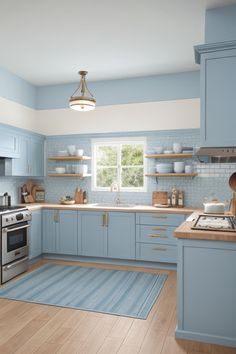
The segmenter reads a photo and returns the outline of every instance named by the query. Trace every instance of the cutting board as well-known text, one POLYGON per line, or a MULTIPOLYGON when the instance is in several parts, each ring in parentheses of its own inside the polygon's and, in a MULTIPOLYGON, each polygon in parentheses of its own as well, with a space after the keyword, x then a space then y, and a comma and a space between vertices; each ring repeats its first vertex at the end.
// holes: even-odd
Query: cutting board
POLYGON ((83 204, 83 190, 78 188, 77 188, 75 192, 75 197, 74 197, 76 205, 77 204, 83 204))

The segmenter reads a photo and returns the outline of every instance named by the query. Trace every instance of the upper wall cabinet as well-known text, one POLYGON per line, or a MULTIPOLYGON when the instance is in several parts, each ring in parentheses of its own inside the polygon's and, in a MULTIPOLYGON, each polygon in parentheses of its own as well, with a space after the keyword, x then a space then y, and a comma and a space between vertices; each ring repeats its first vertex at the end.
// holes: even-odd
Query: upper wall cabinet
POLYGON ((19 157, 19 139, 17 133, 12 129, 1 125, 0 130, 0 157, 4 157, 15 158, 19 157))
POLYGON ((236 66, 236 41, 228 42, 208 44, 195 47, 195 52, 196 62, 201 64, 201 146, 210 147, 225 147, 236 146, 236 66))
POLYGON ((12 164, 12 176, 25 176, 40 177, 44 175, 44 138, 40 136, 34 135, 19 135, 19 158, 13 159, 12 164))

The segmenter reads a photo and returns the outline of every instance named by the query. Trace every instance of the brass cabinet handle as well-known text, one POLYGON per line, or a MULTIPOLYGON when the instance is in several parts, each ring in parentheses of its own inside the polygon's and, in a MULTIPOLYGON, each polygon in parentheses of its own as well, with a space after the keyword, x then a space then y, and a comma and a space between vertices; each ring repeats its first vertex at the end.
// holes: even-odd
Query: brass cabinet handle
POLYGON ((152 248, 152 250, 161 251, 165 251, 168 249, 160 247, 154 247, 156 248, 152 248))
POLYGON ((167 219, 167 216, 153 215, 150 217, 154 218, 163 219, 167 219))
POLYGON ((150 230, 154 231, 166 231, 166 228, 156 227, 155 227, 150 230))
POLYGON ((156 237, 163 238, 167 238, 169 237, 164 235, 158 234, 148 234, 149 237, 156 237))
POLYGON ((106 212, 105 217, 106 215, 105 220, 105 226, 108 226, 108 212, 106 212))

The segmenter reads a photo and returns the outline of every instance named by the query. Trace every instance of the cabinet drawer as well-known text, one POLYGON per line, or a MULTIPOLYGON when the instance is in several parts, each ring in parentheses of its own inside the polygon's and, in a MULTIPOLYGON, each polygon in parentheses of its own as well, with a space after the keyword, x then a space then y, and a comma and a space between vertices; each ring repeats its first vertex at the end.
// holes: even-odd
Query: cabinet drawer
POLYGON ((140 243, 136 243, 136 259, 141 260, 159 262, 177 263, 177 246, 172 245, 160 244, 140 243))
POLYGON ((136 216, 136 224, 151 225, 162 225, 179 226, 185 219, 185 215, 181 214, 157 213, 159 212, 155 213, 137 213, 136 216))
POLYGON ((176 227, 177 226, 171 226, 141 225, 137 225, 136 228, 136 241, 138 242, 151 243, 166 243, 177 244, 177 240, 174 236, 174 231, 176 227))

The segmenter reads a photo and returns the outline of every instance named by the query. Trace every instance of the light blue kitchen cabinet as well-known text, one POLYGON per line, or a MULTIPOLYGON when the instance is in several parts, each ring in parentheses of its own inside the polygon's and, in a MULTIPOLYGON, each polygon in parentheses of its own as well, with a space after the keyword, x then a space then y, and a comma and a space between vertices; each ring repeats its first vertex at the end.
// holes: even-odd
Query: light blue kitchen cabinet
POLYGON ((43 253, 56 253, 57 249, 56 248, 56 217, 55 210, 51 209, 46 209, 43 212, 43 253))
POLYGON ((115 212, 109 212, 106 217, 106 225, 108 234, 107 238, 108 242, 108 257, 112 258, 127 259, 135 259, 135 213, 115 212))
POLYGON ((236 145, 235 130, 236 132, 236 101, 235 97, 236 87, 236 41, 230 42, 208 44, 195 47, 196 53, 196 61, 201 64, 201 146, 212 147, 228 147, 236 145))
POLYGON ((176 337, 180 338, 212 343, 236 347, 236 308, 235 304, 236 294, 236 242, 217 241, 178 239, 177 292, 177 322, 176 337))
POLYGON ((41 210, 37 210, 32 212, 32 218, 31 225, 29 229, 29 259, 32 259, 37 257, 41 255, 42 253, 42 214, 41 210))
POLYGON ((78 225, 77 227, 78 219, 78 215, 77 211, 65 210, 50 210, 43 210, 43 253, 51 253, 73 255, 78 255, 78 239, 77 235, 78 225))
POLYGON ((19 140, 19 158, 12 160, 12 176, 26 176, 39 177, 44 175, 44 138, 40 136, 23 134, 18 136, 19 140))
POLYGON ((107 237, 106 216, 106 212, 98 212, 91 211, 87 212, 80 212, 81 218, 81 224, 80 226, 82 242, 82 255, 86 256, 101 257, 107 257, 107 237))
POLYGON ((7 127, 1 124, 0 127, 0 155, 1 157, 18 158, 19 156, 19 140, 18 135, 14 128, 7 127))
POLYGON ((44 138, 40 136, 31 136, 30 141, 30 176, 35 176, 35 177, 39 176, 44 176, 44 138))
POLYGON ((156 212, 154 213, 136 213, 136 259, 140 260, 158 262, 173 263, 177 263, 177 242, 174 236, 174 232, 175 228, 179 226, 185 219, 185 215, 181 214, 165 213, 156 212))
POLYGON ((56 218, 56 245, 57 253, 62 254, 73 255, 77 255, 78 253, 78 240, 77 233, 78 225, 77 227, 78 221, 78 215, 77 211, 65 210, 62 210, 58 211, 59 216, 57 217, 56 218))

